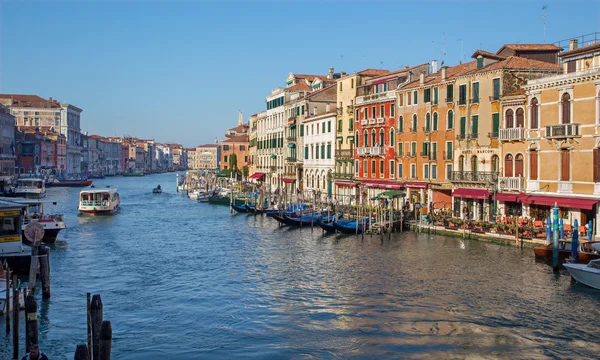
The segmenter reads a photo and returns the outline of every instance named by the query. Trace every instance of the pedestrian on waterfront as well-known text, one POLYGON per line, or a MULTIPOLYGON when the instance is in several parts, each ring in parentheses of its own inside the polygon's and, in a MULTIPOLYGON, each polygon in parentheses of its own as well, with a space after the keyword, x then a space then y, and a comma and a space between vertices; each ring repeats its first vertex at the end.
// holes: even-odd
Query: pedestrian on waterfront
POLYGON ((44 353, 39 350, 39 346, 36 344, 32 344, 31 347, 30 352, 23 357, 22 360, 48 360, 48 358, 44 353))

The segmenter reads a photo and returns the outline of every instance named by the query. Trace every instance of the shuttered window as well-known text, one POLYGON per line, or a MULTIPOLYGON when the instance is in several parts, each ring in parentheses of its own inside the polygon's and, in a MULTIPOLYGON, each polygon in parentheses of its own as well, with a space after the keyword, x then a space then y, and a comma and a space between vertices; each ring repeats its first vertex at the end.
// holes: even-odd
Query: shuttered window
POLYGON ((569 181, 570 179, 570 151, 568 150, 561 150, 561 175, 560 180, 563 181, 569 181))
POLYGON ((493 100, 499 100, 500 96, 500 80, 499 78, 495 78, 494 80, 493 78, 493 100))
POLYGON ((593 148, 593 176, 594 182, 600 182, 600 150, 599 148, 595 148, 594 150, 593 148))
POLYGON ((446 87, 447 92, 446 97, 446 102, 453 102, 453 91, 454 87, 453 84, 447 84, 447 89, 446 87))
POLYGON ((462 137, 464 137, 466 133, 466 117, 461 117, 460 120, 460 133, 462 137))
POLYGON ((433 131, 437 131, 438 129, 438 114, 436 111, 433 115, 433 131))
POLYGON ((419 92, 415 91, 413 93, 413 98, 414 102, 413 100, 414 105, 417 105, 418 103, 418 93, 419 92))
POLYGON ((477 138, 478 132, 478 115, 473 115, 472 118, 472 135, 476 138, 477 138))
POLYGON ((492 133, 493 133, 495 137, 497 137, 499 132, 499 113, 496 113, 492 114, 492 133))
POLYGON ((537 180, 538 178, 538 152, 535 150, 531 150, 530 153, 530 179, 533 180, 537 180))
POLYGON ((304 159, 308 159, 308 146, 305 146, 304 149, 304 159))
POLYGON ((447 128, 448 130, 453 129, 453 119, 454 115, 452 110, 449 110, 447 116, 447 128))
POLYGON ((522 154, 517 154, 515 158, 515 172, 514 176, 517 177, 523 177, 524 169, 524 158, 522 154))
POLYGON ((327 159, 331 159, 331 145, 329 142, 327 145, 327 159))
POLYGON ((473 83, 473 102, 475 103, 479 103, 479 83, 477 82, 475 83, 473 83))
POLYGON ((392 103, 390 105, 390 117, 395 117, 395 105, 396 104, 392 103))
POLYGON ((459 105, 465 105, 466 103, 466 84, 462 84, 464 85, 459 85, 459 105))
POLYGON ((300 136, 304 136, 304 124, 301 124, 300 127, 300 136))
POLYGON ((505 156, 504 173, 505 177, 512 177, 513 175, 513 156, 512 154, 508 154, 505 156))
POLYGON ((570 106, 571 108, 570 100, 570 96, 568 93, 564 93, 561 98, 562 110, 562 124, 568 124, 571 122, 570 115, 570 106))
POLYGON ((530 115, 531 127, 533 129, 537 129, 539 125, 538 122, 538 102, 537 98, 533 98, 531 101, 530 115))

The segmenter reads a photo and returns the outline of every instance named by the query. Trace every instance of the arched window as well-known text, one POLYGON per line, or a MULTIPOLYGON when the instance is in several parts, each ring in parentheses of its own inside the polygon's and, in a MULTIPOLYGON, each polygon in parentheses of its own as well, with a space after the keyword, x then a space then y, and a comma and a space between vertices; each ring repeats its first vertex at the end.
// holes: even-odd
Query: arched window
POLYGON ((533 129, 537 129, 539 127, 538 120, 538 102, 537 98, 533 98, 531 101, 530 116, 530 121, 531 125, 529 126, 533 129))
POLYGON ((364 132, 363 145, 364 147, 368 146, 368 130, 365 129, 364 132))
POLYGON ((523 155, 519 153, 519 154, 516 155, 515 160, 515 172, 514 176, 517 177, 523 177, 524 171, 524 159, 523 155))
POLYGON ((418 123, 417 116, 416 114, 413 115, 411 131, 414 132, 416 132, 418 123))
POLYGON ((359 137, 359 133, 357 130, 355 133, 355 137, 354 142, 355 146, 358 146, 359 142, 358 143, 359 137))
POLYGON ((454 127, 454 120, 453 111, 451 110, 449 110, 447 116, 447 130, 455 128, 454 127))
POLYGON ((508 109, 506 112, 505 117, 505 128, 512 128, 514 123, 513 116, 513 111, 512 109, 508 109))
POLYGON ((571 118, 570 114, 571 114, 570 110, 571 106, 570 101, 570 96, 568 93, 564 93, 561 98, 562 112, 562 124, 568 124, 571 122, 571 118))
POLYGON ((438 129, 438 113, 436 112, 434 112, 433 117, 433 131, 437 131, 438 129))
POLYGON ((459 157, 459 171, 461 174, 464 170, 464 157, 465 156, 461 155, 459 157))
POLYGON ((524 127, 524 112, 523 108, 518 108, 516 111, 516 126, 517 128, 522 127, 524 127))
POLYGON ((392 128, 390 130, 390 146, 395 146, 395 130, 396 129, 392 128))
POLYGON ((385 144, 385 137, 384 130, 383 128, 381 129, 380 130, 379 145, 382 146, 385 144))
POLYGON ((372 133, 371 146, 375 146, 376 142, 376 130, 374 129, 373 128, 372 133))
POLYGON ((403 132, 404 125, 403 116, 399 116, 398 125, 398 132, 401 133, 403 132))
POLYGON ((426 132, 430 132, 431 130, 431 116, 429 112, 426 115, 425 130, 426 132))
POLYGON ((504 173, 505 177, 512 177, 513 175, 513 158, 512 154, 508 154, 505 156, 504 173))
POLYGON ((495 173, 498 173, 499 171, 499 159, 497 155, 493 155, 491 159, 491 171, 495 173))
POLYGON ((476 155, 473 155, 471 158, 471 171, 473 172, 474 176, 477 176, 478 168, 478 159, 476 155))

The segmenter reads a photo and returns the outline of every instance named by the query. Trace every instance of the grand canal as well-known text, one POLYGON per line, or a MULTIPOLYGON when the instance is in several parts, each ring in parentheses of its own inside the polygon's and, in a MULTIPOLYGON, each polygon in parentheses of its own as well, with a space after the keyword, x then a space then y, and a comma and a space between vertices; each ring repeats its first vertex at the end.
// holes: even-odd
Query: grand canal
MULTIPOLYGON (((123 203, 119 214, 112 217, 80 217, 76 210, 79 189, 48 189, 48 199, 59 202, 54 211, 66 213, 67 228, 52 247, 52 299, 42 302, 40 296, 40 345, 50 359, 72 359, 77 344, 86 342, 86 292, 101 293, 104 304, 104 318, 113 321, 113 359, 242 358, 353 358, 357 357, 438 358, 474 356, 480 358, 596 358, 600 352, 598 341, 600 292, 573 283, 566 272, 556 276, 548 265, 534 261, 532 250, 424 234, 404 233, 382 243, 379 238, 322 236, 319 230, 279 228, 274 220, 260 216, 230 215, 228 208, 193 202, 175 191, 175 173, 134 178, 109 178, 95 181, 96 186, 118 184, 123 203), (161 183, 163 194, 151 194, 151 189, 161 183)), ((3 330, 0 334, 0 358, 10 358, 10 341, 3 330)))

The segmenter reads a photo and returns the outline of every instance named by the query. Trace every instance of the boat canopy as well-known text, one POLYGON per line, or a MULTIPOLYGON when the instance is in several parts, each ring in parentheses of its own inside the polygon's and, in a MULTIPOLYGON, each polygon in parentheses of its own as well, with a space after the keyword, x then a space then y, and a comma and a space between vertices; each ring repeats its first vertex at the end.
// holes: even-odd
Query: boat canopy
POLYGON ((380 193, 371 199, 372 200, 387 199, 392 199, 404 197, 406 196, 406 192, 405 191, 397 190, 391 190, 380 193))

